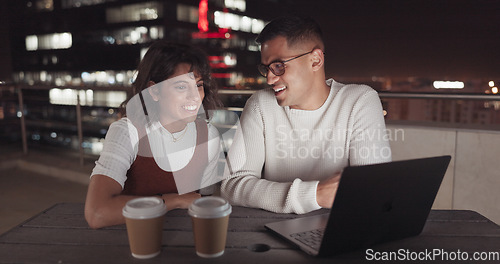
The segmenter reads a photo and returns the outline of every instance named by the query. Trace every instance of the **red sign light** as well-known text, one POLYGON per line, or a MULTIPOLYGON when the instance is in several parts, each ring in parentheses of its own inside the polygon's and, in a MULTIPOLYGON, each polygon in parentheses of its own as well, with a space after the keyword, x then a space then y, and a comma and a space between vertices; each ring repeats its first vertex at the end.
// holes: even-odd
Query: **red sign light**
POLYGON ((207 32, 209 29, 209 25, 207 17, 208 9, 208 0, 200 0, 199 7, 199 16, 198 27, 201 33, 202 32, 207 32))

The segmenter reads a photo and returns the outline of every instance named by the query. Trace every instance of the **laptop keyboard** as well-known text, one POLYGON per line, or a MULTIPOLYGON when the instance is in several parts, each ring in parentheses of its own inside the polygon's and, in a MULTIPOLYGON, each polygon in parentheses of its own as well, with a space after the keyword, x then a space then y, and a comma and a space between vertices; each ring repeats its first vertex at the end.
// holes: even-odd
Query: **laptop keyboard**
POLYGON ((293 238, 310 247, 316 250, 319 250, 322 240, 323 235, 325 228, 320 228, 322 229, 318 229, 302 232, 296 233, 289 235, 293 238))

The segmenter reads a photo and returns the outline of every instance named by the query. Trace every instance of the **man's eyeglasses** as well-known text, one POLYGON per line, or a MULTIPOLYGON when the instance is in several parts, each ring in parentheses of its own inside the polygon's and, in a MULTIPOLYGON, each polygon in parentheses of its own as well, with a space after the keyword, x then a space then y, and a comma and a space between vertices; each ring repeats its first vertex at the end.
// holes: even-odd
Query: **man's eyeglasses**
POLYGON ((260 73, 263 77, 267 77, 269 71, 270 71, 276 76, 280 76, 284 74, 285 72, 285 63, 301 57, 311 53, 315 50, 312 50, 312 51, 299 55, 290 59, 283 61, 279 61, 281 60, 274 61, 267 65, 262 64, 258 65, 258 69, 260 73))

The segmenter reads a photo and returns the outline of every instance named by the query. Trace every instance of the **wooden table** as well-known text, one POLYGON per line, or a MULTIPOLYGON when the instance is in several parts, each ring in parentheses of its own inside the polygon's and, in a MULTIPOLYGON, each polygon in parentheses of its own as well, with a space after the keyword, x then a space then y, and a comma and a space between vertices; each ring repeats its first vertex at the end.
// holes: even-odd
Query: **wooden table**
MULTIPOLYGON (((296 249, 280 238, 275 236, 265 229, 264 224, 289 218, 301 217, 293 214, 275 214, 261 210, 238 207, 234 207, 230 218, 226 251, 223 256, 213 259, 202 259, 195 254, 191 222, 186 210, 173 210, 166 215, 163 233, 163 248, 160 256, 147 260, 134 259, 130 254, 125 226, 121 225, 98 230, 89 229, 83 215, 84 204, 74 203, 62 203, 54 206, 28 220, 19 226, 0 236, 0 263, 121 263, 272 263, 348 263, 375 262, 366 260, 372 256, 361 250, 328 258, 314 258, 296 249), (253 247, 257 245, 268 245, 270 249, 263 252, 256 252, 255 248, 262 250, 267 247, 253 247)), ((500 253, 500 227, 476 212, 455 210, 433 210, 421 235, 419 236, 375 246, 372 252, 407 252, 408 256, 429 250, 439 249, 456 256, 458 252, 465 252, 472 258, 474 252, 492 252, 489 259, 500 253)), ((500 263, 500 260, 492 261, 460 261, 454 260, 447 263, 500 263)), ((328 213, 326 209, 309 214, 328 213)), ((442 263, 438 261, 424 261, 418 263, 442 263)))

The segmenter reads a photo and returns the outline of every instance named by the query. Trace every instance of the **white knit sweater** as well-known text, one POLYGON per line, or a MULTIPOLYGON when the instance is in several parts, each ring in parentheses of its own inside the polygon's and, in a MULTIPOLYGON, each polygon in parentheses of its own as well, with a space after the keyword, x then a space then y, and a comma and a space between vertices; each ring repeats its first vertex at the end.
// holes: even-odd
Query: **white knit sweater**
POLYGON ((376 91, 365 85, 345 85, 329 79, 327 83, 331 88, 328 98, 320 108, 312 111, 292 109, 278 106, 272 89, 266 89, 259 91, 248 100, 241 117, 239 126, 228 155, 228 163, 226 167, 224 180, 221 187, 221 195, 235 205, 260 208, 279 213, 306 213, 320 208, 316 200, 316 190, 319 180, 326 179, 347 166, 371 164, 391 161, 391 152, 388 138, 387 138, 380 100, 376 91))

